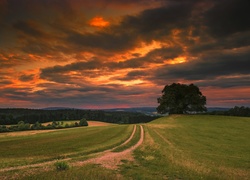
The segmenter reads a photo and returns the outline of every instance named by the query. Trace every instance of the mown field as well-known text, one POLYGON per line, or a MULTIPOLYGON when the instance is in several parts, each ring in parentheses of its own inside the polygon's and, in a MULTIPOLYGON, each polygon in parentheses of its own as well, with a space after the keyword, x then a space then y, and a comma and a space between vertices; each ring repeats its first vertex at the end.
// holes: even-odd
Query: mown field
POLYGON ((54 130, 39 130, 36 134, 34 130, 32 135, 30 131, 17 132, 11 133, 12 135, 5 133, 0 134, 0 168, 3 168, 31 164, 66 158, 77 157, 95 152, 102 151, 115 146, 126 140, 129 136, 133 126, 129 126, 109 125, 111 126, 93 127, 81 127, 68 129, 54 130))
MULTIPOLYGON (((75 162, 89 158, 93 152, 100 152, 115 147, 125 141, 130 136, 133 129, 133 125, 115 125, 92 127, 84 127, 59 130, 43 133, 24 135, 7 136, 5 133, 0 135, 0 175, 0 179, 105 179, 250 179, 250 118, 233 117, 225 116, 191 115, 172 115, 174 116, 164 117, 143 125, 144 132, 145 134, 143 144, 133 152, 134 160, 130 161, 123 159, 123 164, 116 169, 108 169, 96 164, 85 164, 81 166, 72 166, 75 162), (56 159, 64 160, 71 166, 67 171, 57 171, 52 164, 45 164, 40 167, 17 169, 6 171, 1 171, 1 169, 12 167, 52 161, 56 159)), ((116 151, 123 151, 137 142, 140 136, 138 127, 135 134, 129 143, 121 147, 116 149, 116 151)))
POLYGON ((173 116, 161 118, 146 125, 145 124, 146 138, 143 146, 134 153, 140 163, 140 165, 130 169, 129 167, 123 171, 127 176, 129 175, 136 178, 149 179, 159 178, 172 179, 250 179, 250 122, 250 118, 219 116, 193 115, 189 115, 185 116, 173 116))

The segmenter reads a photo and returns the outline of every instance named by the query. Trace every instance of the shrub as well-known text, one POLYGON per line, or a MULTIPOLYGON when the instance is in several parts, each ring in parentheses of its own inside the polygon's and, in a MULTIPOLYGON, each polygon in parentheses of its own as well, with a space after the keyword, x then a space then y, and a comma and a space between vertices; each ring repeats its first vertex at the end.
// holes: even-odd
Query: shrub
POLYGON ((0 124, 0 132, 9 132, 10 130, 4 125, 1 126, 0 124))
POLYGON ((88 123, 86 119, 84 118, 80 120, 79 125, 82 126, 88 126, 88 123))
POLYGON ((63 161, 59 161, 54 164, 57 170, 60 171, 69 169, 69 166, 67 162, 63 161))

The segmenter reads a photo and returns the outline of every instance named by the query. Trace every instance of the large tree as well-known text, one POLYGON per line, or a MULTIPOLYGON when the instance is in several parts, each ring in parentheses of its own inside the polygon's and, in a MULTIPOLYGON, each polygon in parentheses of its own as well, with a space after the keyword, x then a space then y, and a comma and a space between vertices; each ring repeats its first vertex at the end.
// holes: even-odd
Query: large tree
POLYGON ((198 87, 193 84, 188 85, 176 83, 174 83, 170 85, 166 85, 162 91, 162 96, 158 99, 158 103, 161 103, 160 104, 157 108, 158 113, 159 113, 163 114, 168 112, 171 114, 181 114, 191 112, 202 112, 207 110, 205 106, 206 102, 206 97, 202 95, 198 87))

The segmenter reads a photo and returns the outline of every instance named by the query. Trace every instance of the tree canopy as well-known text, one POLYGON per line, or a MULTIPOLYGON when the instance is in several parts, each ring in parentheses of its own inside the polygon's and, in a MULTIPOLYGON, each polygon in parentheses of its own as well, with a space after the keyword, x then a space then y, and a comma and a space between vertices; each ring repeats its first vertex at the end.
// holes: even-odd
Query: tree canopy
POLYGON ((188 85, 176 83, 174 83, 170 85, 166 85, 162 91, 162 96, 158 99, 158 103, 161 103, 160 104, 157 108, 158 113, 165 114, 163 113, 177 114, 181 114, 191 112, 202 112, 207 110, 205 106, 206 102, 206 97, 202 95, 198 87, 193 84, 188 85))

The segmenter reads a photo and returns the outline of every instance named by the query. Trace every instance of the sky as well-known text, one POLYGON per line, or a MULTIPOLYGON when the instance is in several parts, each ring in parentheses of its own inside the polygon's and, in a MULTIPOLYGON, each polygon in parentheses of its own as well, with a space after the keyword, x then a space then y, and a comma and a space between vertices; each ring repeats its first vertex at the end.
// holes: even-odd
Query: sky
POLYGON ((147 106, 158 107, 157 98, 161 96, 161 92, 165 85, 169 85, 173 83, 194 84, 198 86, 203 94, 207 99, 207 107, 221 107, 250 106, 250 0, 94 0, 0 0, 0 108, 22 108, 67 107, 89 109, 123 108, 147 106))

